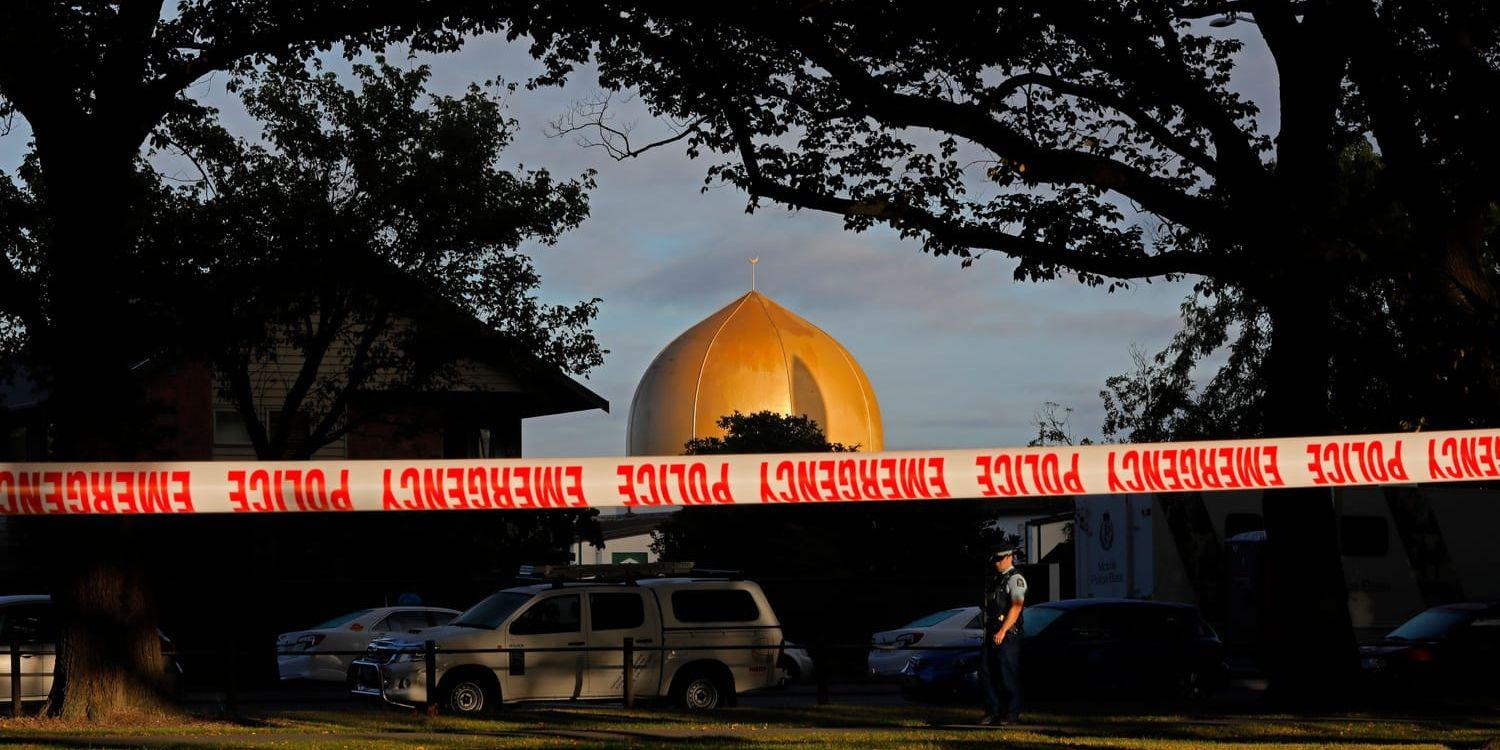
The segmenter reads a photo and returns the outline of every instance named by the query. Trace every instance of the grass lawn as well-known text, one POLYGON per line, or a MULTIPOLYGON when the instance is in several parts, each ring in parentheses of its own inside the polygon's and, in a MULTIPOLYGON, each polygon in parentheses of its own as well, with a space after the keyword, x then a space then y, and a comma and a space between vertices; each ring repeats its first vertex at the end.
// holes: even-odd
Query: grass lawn
POLYGON ((1136 748, 1152 750, 1205 747, 1313 747, 1324 748, 1500 747, 1500 717, 1493 711, 1449 711, 1437 716, 1386 717, 1370 714, 1304 716, 1203 712, 1184 714, 1147 707, 1135 712, 1115 704, 1102 712, 1077 704, 1040 706, 1023 726, 994 729, 960 726, 974 720, 973 709, 909 705, 839 705, 822 707, 733 709, 705 716, 604 706, 581 706, 516 709, 492 720, 467 720, 382 710, 284 711, 228 719, 204 716, 144 719, 112 725, 68 723, 44 719, 0 719, 0 746, 48 748, 109 747, 195 748, 212 747, 380 748, 547 748, 668 746, 686 748, 777 748, 783 750, 884 747, 917 748, 1136 748))

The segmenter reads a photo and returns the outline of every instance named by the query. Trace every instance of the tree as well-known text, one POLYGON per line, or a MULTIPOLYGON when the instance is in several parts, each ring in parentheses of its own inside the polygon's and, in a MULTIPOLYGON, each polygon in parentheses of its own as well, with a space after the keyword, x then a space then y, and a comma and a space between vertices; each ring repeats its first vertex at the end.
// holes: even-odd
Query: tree
MULTIPOLYGON (((297 61, 342 43, 347 54, 404 40, 423 50, 454 49, 466 33, 496 30, 504 6, 486 2, 386 1, 184 0, 166 14, 160 1, 60 4, 28 1, 0 5, 0 121, 20 116, 30 128, 34 145, 32 184, 40 201, 13 201, 16 183, 0 179, 0 314, 8 331, 20 333, 26 359, 52 396, 55 456, 64 460, 123 460, 139 456, 149 440, 151 417, 136 363, 172 344, 179 327, 159 325, 141 250, 150 224, 150 188, 139 180, 141 147, 169 116, 192 110, 186 90, 203 76, 278 60, 297 61), (37 220, 21 231, 15 228, 28 217, 37 220)), ((129 633, 129 638, 88 637, 81 625, 64 630, 56 711, 73 717, 99 717, 124 710, 159 706, 146 676, 156 670, 152 614, 147 594, 128 562, 137 546, 124 525, 115 524, 67 537, 68 548, 58 554, 76 565, 59 589, 58 606, 66 622, 85 623, 92 634, 129 633)))
MULTIPOLYGON (((166 128, 159 143, 184 150, 205 173, 192 218, 198 220, 178 287, 196 292, 182 307, 194 311, 196 342, 216 365, 227 397, 238 407, 260 459, 305 458, 349 432, 351 397, 369 387, 387 394, 417 394, 452 383, 475 338, 504 341, 516 352, 536 352, 540 362, 580 375, 602 362, 603 353, 588 326, 597 313, 597 299, 570 306, 540 304, 535 295, 540 276, 516 246, 527 240, 547 245, 586 218, 591 175, 558 182, 544 169, 514 174, 499 168, 500 152, 510 141, 517 124, 504 116, 501 95, 514 87, 473 85, 462 97, 426 96, 427 67, 400 72, 378 56, 374 65, 354 65, 359 91, 345 89, 332 73, 272 70, 243 92, 248 112, 264 125, 263 144, 230 137, 207 112, 166 128), (255 376, 288 356, 301 363, 283 392, 276 424, 267 424, 255 376)), ((537 366, 516 356, 518 371, 537 366)))
MULTIPOLYGON (((991 502, 948 499, 933 507, 915 508, 916 502, 866 503, 853 508, 821 503, 797 507, 685 508, 669 515, 654 534, 652 549, 664 558, 692 562, 703 568, 738 570, 765 586, 784 624, 800 638, 819 637, 841 642, 862 641, 884 620, 891 626, 922 612, 977 602, 987 549, 1005 539, 983 525, 998 508, 991 502), (889 595, 898 586, 903 600, 894 608, 889 595)), ((801 452, 849 452, 858 448, 829 442, 818 423, 806 417, 764 411, 746 415, 735 412, 717 421, 725 436, 692 439, 684 445, 689 455, 801 452)))
POLYGON ((684 455, 807 452, 852 452, 860 447, 829 442, 818 423, 806 415, 794 416, 764 410, 746 415, 736 411, 720 418, 716 423, 725 433, 724 437, 712 436, 691 439, 684 444, 684 455))
MULTIPOLYGON (((1408 316, 1439 320, 1449 331, 1424 369, 1432 373, 1467 351, 1484 383, 1497 380, 1495 280, 1483 262, 1482 230, 1495 202, 1500 151, 1491 136, 1500 112, 1484 94, 1500 83, 1495 56, 1500 9, 1486 5, 1306 0, 1159 0, 1131 3, 1041 0, 937 6, 892 0, 880 2, 698 4, 624 3, 610 12, 553 4, 530 32, 548 43, 553 79, 592 56, 606 88, 637 87, 656 113, 689 126, 678 135, 638 147, 599 127, 596 140, 622 158, 680 140, 691 153, 723 155, 708 177, 743 187, 752 199, 836 214, 854 231, 886 224, 935 254, 960 256, 965 264, 993 251, 1015 259, 1017 279, 1049 279, 1066 274, 1111 288, 1140 279, 1196 276, 1210 292, 1240 295, 1265 312, 1265 431, 1279 435, 1323 434, 1330 429, 1331 310, 1345 290, 1385 285, 1404 290, 1408 316), (1230 89, 1242 41, 1207 33, 1208 17, 1254 21, 1245 32, 1277 65, 1279 133, 1259 132, 1255 106, 1230 89), (1381 153, 1380 167, 1363 180, 1348 180, 1345 153, 1361 146, 1381 153)), ((1331 507, 1318 492, 1269 492, 1265 507, 1279 607, 1298 616, 1278 618, 1277 689, 1317 697, 1352 677, 1356 667, 1331 507)))
MULTIPOLYGON (((1455 325, 1451 315, 1431 315, 1406 284, 1385 279, 1336 290, 1330 302, 1328 319, 1330 375, 1327 390, 1331 431, 1351 433, 1419 429, 1430 426, 1479 427, 1495 424, 1500 397, 1472 325, 1455 325)), ((1106 436, 1138 442, 1268 436, 1267 410, 1271 323, 1265 306, 1242 290, 1199 284, 1181 306, 1183 327, 1163 350, 1151 356, 1134 350, 1135 369, 1108 379, 1104 392, 1106 436), (1205 363, 1220 363, 1216 370, 1205 372, 1205 363)), ((1341 192, 1372 192, 1374 178, 1384 170, 1381 157, 1362 144, 1344 153, 1341 192)), ((1493 206, 1482 223, 1479 263, 1487 276, 1500 276, 1495 237, 1500 228, 1493 206)), ((1372 218, 1374 222, 1397 223, 1401 217, 1372 218)))
POLYGON ((1094 442, 1089 438, 1075 439, 1071 418, 1072 409, 1055 402, 1048 401, 1033 415, 1038 429, 1037 437, 1028 442, 1028 446, 1081 445, 1089 445, 1094 442))
MULTIPOLYGON (((717 509, 685 509, 675 513, 653 533, 652 549, 663 557, 733 567, 755 566, 757 556, 742 549, 728 550, 724 547, 733 538, 753 545, 789 541, 794 548, 802 548, 806 540, 801 538, 789 539, 784 519, 768 519, 763 511, 748 513, 723 508, 738 517, 732 518, 717 509), (742 533, 747 522, 765 533, 742 533), (773 528, 763 528, 768 520, 773 528)), ((790 415, 764 410, 746 415, 736 411, 718 418, 717 425, 725 432, 724 436, 694 437, 684 444, 684 455, 711 455, 755 453, 848 452, 858 448, 830 442, 817 422, 805 415, 790 415)), ((783 560, 802 557, 794 553, 769 555, 770 559, 783 560)))

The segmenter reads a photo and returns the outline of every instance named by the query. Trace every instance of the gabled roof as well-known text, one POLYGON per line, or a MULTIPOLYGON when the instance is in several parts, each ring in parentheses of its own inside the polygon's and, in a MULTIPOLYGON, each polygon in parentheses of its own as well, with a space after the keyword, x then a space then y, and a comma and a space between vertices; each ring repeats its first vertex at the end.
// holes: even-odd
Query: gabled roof
POLYGON ((429 287, 408 273, 386 262, 378 264, 384 270, 386 283, 391 284, 391 293, 409 301, 415 291, 421 305, 409 304, 411 314, 433 314, 440 328, 453 331, 445 344, 456 347, 477 361, 494 366, 528 386, 532 395, 540 398, 522 409, 522 417, 539 416, 597 409, 609 412, 608 401, 554 365, 543 360, 527 347, 487 325, 451 301, 438 295, 429 287))
MULTIPOLYGON (((450 301, 439 296, 419 280, 389 264, 380 263, 389 293, 407 301, 415 297, 422 303, 406 305, 409 313, 436 315, 437 329, 451 332, 438 344, 457 348, 463 355, 513 376, 525 389, 526 399, 517 405, 522 418, 597 409, 609 412, 608 401, 554 365, 543 360, 524 346, 486 325, 450 301)), ((50 395, 47 388, 32 378, 29 369, 19 364, 0 370, 0 411, 23 411, 41 406, 50 395)), ((135 369, 163 364, 159 357, 152 357, 136 365, 135 369)))

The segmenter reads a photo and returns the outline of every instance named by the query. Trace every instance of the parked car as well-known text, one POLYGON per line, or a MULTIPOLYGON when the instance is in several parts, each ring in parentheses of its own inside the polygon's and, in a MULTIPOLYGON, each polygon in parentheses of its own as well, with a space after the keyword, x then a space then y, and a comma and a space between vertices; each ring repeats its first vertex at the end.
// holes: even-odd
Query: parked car
POLYGON ((1423 694, 1493 684, 1494 677, 1500 670, 1500 603, 1456 603, 1429 608, 1416 615, 1378 641, 1360 648, 1361 666, 1371 685, 1384 691, 1403 694, 1423 694))
MULTIPOLYGON (((1224 685, 1228 675, 1222 642, 1192 606, 1174 603, 1111 599, 1077 599, 1035 604, 1024 609, 1025 644, 1022 653, 1022 680, 1027 689, 1058 691, 1110 687, 1148 690, 1170 695, 1199 695, 1224 685)), ((918 698, 936 698, 977 693, 980 650, 976 648, 953 651, 926 651, 913 655, 901 673, 903 690, 918 698)))
POLYGON ((812 679, 814 675, 814 664, 806 648, 790 642, 785 642, 781 650, 781 654, 777 660, 777 666, 780 671, 779 685, 783 687, 812 679))
MULTIPOLYGON (((0 595, 0 704, 12 700, 10 647, 13 642, 21 643, 21 699, 26 702, 47 700, 53 686, 59 628, 51 597, 46 595, 0 595)), ((158 630, 164 665, 169 677, 180 675, 182 671, 171 640, 158 630)))
POLYGON ((944 610, 921 617, 899 628, 875 633, 872 637, 872 648, 866 660, 871 677, 895 679, 899 678, 911 657, 917 653, 912 647, 920 645, 924 647, 978 645, 983 635, 980 607, 972 606, 944 610))
POLYGON ((341 682, 347 681, 350 666, 375 638, 395 635, 418 634, 430 628, 446 624, 459 614, 458 610, 430 607, 380 607, 349 612, 307 629, 278 635, 276 645, 280 680, 302 679, 341 682))
POLYGON ((619 699, 623 694, 624 663, 619 648, 627 636, 643 649, 634 655, 633 682, 636 696, 666 698, 679 707, 695 711, 733 704, 736 694, 776 686, 780 678, 776 663, 783 642, 779 621, 757 583, 735 580, 663 578, 616 584, 591 582, 542 584, 504 589, 480 602, 447 624, 416 638, 378 638, 351 668, 351 692, 406 706, 434 703, 447 712, 463 715, 485 714, 503 703, 538 700, 619 699), (436 641, 436 695, 428 695, 423 645, 425 639, 436 641), (511 649, 515 650, 458 652, 472 649, 511 649), (610 649, 591 652, 577 647, 610 649))

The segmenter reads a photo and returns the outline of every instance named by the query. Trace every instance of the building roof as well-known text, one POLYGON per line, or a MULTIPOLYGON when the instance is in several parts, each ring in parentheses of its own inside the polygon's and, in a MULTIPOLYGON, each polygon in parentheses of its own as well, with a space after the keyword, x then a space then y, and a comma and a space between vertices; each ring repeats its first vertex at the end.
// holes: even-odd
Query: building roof
POLYGON ((601 537, 604 542, 649 534, 667 520, 672 513, 648 513, 614 516, 605 516, 597 519, 601 530, 601 537))
POLYGON ((520 383, 529 387, 531 399, 520 405, 523 418, 598 409, 609 412, 608 401, 554 365, 545 361, 527 346, 489 326, 408 273, 387 262, 381 262, 378 267, 384 271, 382 277, 392 294, 400 295, 413 315, 431 316, 437 325, 430 329, 443 334, 439 340, 424 342, 436 346, 446 346, 514 376, 520 383))
POLYGON ((679 455, 689 439, 723 435, 716 421, 732 412, 752 413, 765 410, 795 416, 806 416, 820 424, 828 441, 858 446, 861 451, 883 450, 883 427, 875 390, 854 357, 831 336, 763 294, 752 290, 692 327, 668 344, 655 358, 640 381, 631 404, 627 442, 629 455, 679 455))
MULTIPOLYGON (((431 317, 433 335, 423 336, 423 344, 433 349, 444 349, 493 367, 511 376, 525 388, 525 397, 515 405, 523 418, 598 409, 610 411, 607 400, 515 340, 495 330, 403 271, 388 264, 378 264, 383 271, 373 275, 380 290, 403 300, 406 314, 431 317)), ((25 366, 15 365, 0 371, 0 411, 22 411, 41 406, 49 396, 46 386, 36 381, 25 366)), ((151 357, 136 365, 140 369, 167 364, 159 357, 151 357)))

